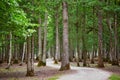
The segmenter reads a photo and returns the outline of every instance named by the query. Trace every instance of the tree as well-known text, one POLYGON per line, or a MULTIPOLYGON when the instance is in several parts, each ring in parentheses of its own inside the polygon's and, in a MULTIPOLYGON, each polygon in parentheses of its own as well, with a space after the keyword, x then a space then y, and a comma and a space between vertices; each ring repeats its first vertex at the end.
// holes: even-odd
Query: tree
POLYGON ((48 17, 48 12, 45 12, 45 17, 44 30, 44 35, 43 48, 43 57, 42 58, 43 66, 46 66, 46 58, 47 48, 46 50, 47 42, 47 27, 48 21, 47 23, 48 17))
POLYGON ((59 48, 60 50, 59 46, 59 33, 58 20, 58 7, 56 7, 56 16, 55 14, 56 24, 55 22, 56 26, 56 47, 55 51, 56 49, 55 54, 55 63, 58 64, 58 63, 60 52, 59 48))
POLYGON ((7 65, 6 69, 9 69, 11 65, 12 53, 12 32, 10 32, 9 35, 10 42, 9 45, 9 53, 8 66, 7 65))
POLYGON ((31 37, 30 35, 27 39, 27 71, 26 76, 34 76, 34 66, 33 59, 33 55, 31 49, 32 51, 31 44, 31 37))
POLYGON ((70 68, 69 60, 69 56, 68 51, 69 53, 69 49, 68 45, 69 47, 68 40, 68 14, 67 9, 68 5, 67 7, 67 2, 63 1, 62 5, 63 11, 63 47, 62 60, 61 58, 62 62, 61 60, 61 66, 60 71, 65 70, 69 70, 70 68))
POLYGON ((41 36, 42 32, 41 23, 41 18, 39 18, 38 23, 39 21, 38 34, 38 59, 39 63, 38 61, 38 66, 41 66, 42 64, 41 65, 42 61, 42 34, 41 36))
MULTIPOLYGON (((103 45, 102 32, 103 25, 102 24, 102 11, 100 7, 98 7, 98 13, 97 11, 98 19, 98 67, 104 67, 103 60, 103 45)), ((101 1, 102 0, 100 0, 100 1, 101 1)))

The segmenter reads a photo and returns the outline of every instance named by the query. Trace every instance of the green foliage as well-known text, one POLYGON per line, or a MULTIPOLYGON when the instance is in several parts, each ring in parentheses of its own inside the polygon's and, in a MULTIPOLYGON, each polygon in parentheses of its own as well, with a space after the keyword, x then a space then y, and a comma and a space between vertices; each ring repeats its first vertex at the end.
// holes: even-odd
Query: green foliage
POLYGON ((108 79, 111 80, 120 80, 120 75, 116 75, 114 74, 108 79))
MULTIPOLYGON (((0 3, 0 36, 2 36, 0 39, 0 46, 4 45, 7 40, 4 42, 2 42, 6 39, 5 36, 9 34, 9 33, 11 30, 13 35, 17 39, 13 40, 13 43, 23 43, 28 36, 32 36, 34 33, 36 37, 38 40, 37 29, 40 24, 42 29, 44 26, 45 13, 47 10, 48 14, 48 18, 47 35, 47 49, 55 45, 55 22, 56 8, 58 8, 58 12, 59 30, 59 39, 62 40, 63 23, 62 22, 62 1, 66 1, 68 3, 68 7, 69 35, 69 39, 70 45, 71 45, 75 48, 76 48, 78 43, 80 45, 80 49, 82 49, 82 35, 86 36, 85 37, 85 40, 87 51, 92 51, 93 46, 96 48, 94 49, 98 49, 98 22, 97 15, 98 7, 99 5, 102 11, 103 21, 103 39, 104 45, 106 45, 108 47, 110 35, 110 31, 109 30, 107 22, 106 24, 107 18, 108 13, 112 24, 112 29, 113 31, 112 36, 114 36, 114 28, 113 30, 114 24, 113 26, 114 18, 114 14, 117 13, 118 17, 117 16, 118 24, 118 29, 117 27, 118 33, 118 37, 120 37, 120 31, 119 24, 120 26, 119 20, 120 22, 120 15, 119 17, 120 11, 120 4, 119 6, 120 0, 112 1, 114 0, 104 0, 104 2, 100 2, 99 0, 74 0, 76 1, 70 0, 52 0, 54 1, 49 0, 45 1, 47 0, 1 0, 0 3), (41 18, 41 24, 38 23, 38 18, 41 18), (82 33, 82 29, 85 28, 85 32, 82 33), (78 37, 79 41, 77 43, 77 39, 78 37), (76 26, 78 23, 78 28, 76 26), (77 31, 78 29, 78 34, 77 35, 77 31), (107 1, 109 1, 109 5, 108 3, 107 1), (85 22, 84 21, 85 18, 85 22)), ((42 30, 42 39, 43 37, 43 28, 42 30)))

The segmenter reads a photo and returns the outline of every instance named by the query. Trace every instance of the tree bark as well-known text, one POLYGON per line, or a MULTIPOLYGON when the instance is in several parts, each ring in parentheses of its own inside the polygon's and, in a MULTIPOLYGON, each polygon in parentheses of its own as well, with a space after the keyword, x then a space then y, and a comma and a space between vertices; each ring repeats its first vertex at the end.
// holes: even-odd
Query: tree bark
POLYGON ((84 15, 83 13, 84 16, 83 21, 82 34, 82 45, 83 49, 82 47, 83 60, 83 66, 87 66, 87 61, 86 63, 87 58, 87 54, 86 43, 86 28, 85 30, 86 24, 86 15, 85 6, 84 8, 85 3, 83 3, 83 7, 84 15))
POLYGON ((41 66, 42 64, 42 38, 41 34, 42 34, 41 21, 41 19, 40 16, 38 21, 40 26, 38 28, 38 57, 37 55, 38 61, 38 66, 41 66))
POLYGON ((118 56, 118 50, 117 47, 118 49, 117 45, 118 43, 117 39, 118 41, 117 36, 117 14, 114 14, 114 54, 111 56, 114 56, 112 61, 112 65, 118 65, 119 67, 118 56))
POLYGON ((14 64, 18 64, 18 44, 16 42, 14 45, 14 51, 15 57, 14 64))
POLYGON ((46 66, 46 50, 47 38, 47 23, 48 17, 48 13, 46 11, 45 15, 45 19, 44 32, 44 39, 43 52, 43 56, 42 60, 43 62, 43 66, 46 66))
POLYGON ((35 47, 33 46, 35 46, 35 42, 33 41, 35 41, 34 37, 34 33, 33 33, 32 37, 32 41, 31 44, 32 42, 31 47, 32 47, 31 50, 32 50, 31 53, 31 68, 34 72, 34 51, 35 47))
POLYGON ((32 50, 31 45, 31 37, 28 37, 27 40, 27 72, 26 76, 34 76, 34 72, 33 63, 33 58, 32 55, 33 57, 32 53, 31 48, 32 50))
POLYGON ((60 53, 59 40, 59 33, 58 20, 58 7, 56 7, 56 13, 55 17, 56 21, 56 47, 55 51, 56 49, 55 53, 56 51, 55 56, 55 62, 53 63, 58 64, 58 61, 60 58, 59 59, 60 53))
POLYGON ((8 67, 7 65, 6 69, 9 69, 11 64, 12 54, 12 32, 10 32, 9 37, 10 41, 9 48, 9 54, 8 58, 9 56, 8 63, 8 67))
POLYGON ((67 2, 63 1, 62 5, 63 9, 63 49, 62 58, 60 71, 65 70, 69 70, 70 69, 69 58, 69 53, 68 55, 69 50, 68 47, 69 49, 68 45, 69 47, 68 40, 68 17, 67 6, 67 2))
POLYGON ((23 47, 22 59, 20 65, 21 67, 23 64, 25 54, 26 50, 25 52, 26 48, 26 42, 24 42, 23 47))
POLYGON ((98 14, 97 12, 98 18, 98 67, 104 67, 103 60, 103 55, 102 57, 103 53, 103 45, 102 32, 103 32, 102 27, 103 27, 102 22, 102 9, 101 11, 100 7, 98 7, 98 14))
POLYGON ((77 46, 76 52, 76 56, 77 66, 79 67, 80 66, 79 61, 80 61, 79 58, 80 53, 79 50, 79 44, 80 46, 79 41, 79 23, 78 19, 79 21, 78 16, 79 18, 78 13, 79 15, 78 10, 78 3, 77 5, 76 8, 77 6, 76 15, 77 20, 76 25, 76 41, 77 39, 76 44, 76 48, 77 46))

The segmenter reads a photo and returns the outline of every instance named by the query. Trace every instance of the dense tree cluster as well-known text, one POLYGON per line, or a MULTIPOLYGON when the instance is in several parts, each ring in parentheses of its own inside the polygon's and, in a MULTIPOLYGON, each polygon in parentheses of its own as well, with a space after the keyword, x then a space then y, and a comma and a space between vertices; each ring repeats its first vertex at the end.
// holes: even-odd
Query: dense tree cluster
POLYGON ((70 69, 69 61, 76 61, 78 67, 80 62, 83 62, 83 66, 88 66, 88 62, 95 63, 97 58, 98 67, 104 67, 104 62, 108 62, 112 64, 113 65, 119 65, 120 55, 120 26, 120 0, 0 0, 0 63, 7 62, 8 64, 7 69, 9 69, 11 64, 14 63, 20 63, 21 66, 25 61, 27 64, 27 76, 34 76, 34 61, 37 60, 38 62, 38 66, 45 66, 46 64, 46 58, 54 57, 55 63, 58 63, 58 61, 61 61, 61 66, 60 70, 65 70, 70 69))

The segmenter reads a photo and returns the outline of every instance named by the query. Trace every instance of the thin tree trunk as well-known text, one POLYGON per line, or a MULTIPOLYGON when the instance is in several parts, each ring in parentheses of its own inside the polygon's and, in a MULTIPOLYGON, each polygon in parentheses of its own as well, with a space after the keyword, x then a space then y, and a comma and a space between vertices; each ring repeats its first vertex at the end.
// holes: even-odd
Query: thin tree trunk
POLYGON ((67 2, 63 1, 62 5, 63 9, 63 49, 62 58, 60 71, 65 70, 69 70, 70 69, 69 58, 69 53, 68 55, 69 50, 68 37, 68 17, 67 6, 67 2))
POLYGON ((103 32, 102 27, 103 27, 102 24, 102 9, 101 11, 100 7, 98 7, 98 15, 97 13, 98 17, 98 67, 104 67, 103 60, 103 45, 102 32, 103 32))
POLYGON ((16 45, 14 47, 15 51, 14 49, 15 53, 14 51, 15 57, 14 64, 18 64, 18 52, 17 54, 18 50, 18 44, 17 43, 13 44, 16 45))
POLYGON ((48 58, 51 58, 51 48, 49 48, 48 51, 48 58))
POLYGON ((93 47, 92 54, 91 63, 94 64, 94 53, 95 55, 94 50, 94 45, 93 47))
POLYGON ((73 51, 72 40, 70 40, 70 43, 69 48, 70 46, 69 54, 69 58, 70 62, 73 62, 74 54, 73 55, 74 52, 73 51))
POLYGON ((75 53, 77 65, 79 67, 80 66, 79 61, 79 55, 78 48, 76 48, 75 53))
MULTIPOLYGON (((1 56, 1 62, 0 63, 4 62, 5 52, 5 44, 3 40, 1 48, 1 54, 0 52, 1 56)), ((2 36, 3 36, 3 35, 2 34, 2 36)))
POLYGON ((86 28, 85 30, 86 24, 86 15, 85 6, 84 8, 85 3, 83 3, 83 8, 84 12, 83 16, 84 15, 83 21, 82 34, 82 44, 83 50, 82 48, 83 60, 83 66, 87 66, 87 61, 86 63, 87 58, 87 54, 86 43, 86 28))
POLYGON ((113 37, 113 34, 114 34, 112 29, 111 19, 110 19, 110 16, 107 16, 107 24, 109 29, 109 32, 110 32, 110 38, 109 38, 109 55, 110 55, 110 61, 109 62, 111 62, 113 59, 114 58, 114 54, 113 54, 115 52, 113 51, 113 47, 112 46, 113 46, 113 40, 112 37, 113 37), (113 55, 113 56, 112 56, 113 55))
POLYGON ((38 28, 38 57, 37 57, 39 61, 38 62, 38 66, 42 66, 42 38, 41 34, 42 34, 41 22, 41 18, 40 17, 38 21, 40 26, 38 28))
POLYGON ((46 50, 47 38, 47 23, 48 17, 48 13, 46 11, 45 15, 45 19, 44 32, 44 39, 43 52, 43 56, 42 60, 43 62, 43 66, 46 66, 46 50))
POLYGON ((4 45, 0 46, 0 64, 3 62, 2 57, 3 51, 3 47, 2 46, 4 45))
POLYGON ((60 53, 59 40, 59 33, 58 20, 58 7, 56 7, 56 17, 55 15, 56 21, 56 47, 55 51, 56 49, 55 58, 55 64, 58 64, 59 57, 60 53))
POLYGON ((9 53, 8 66, 7 65, 6 69, 9 69, 11 64, 12 54, 12 32, 10 32, 9 37, 10 41, 9 48, 9 53))
POLYGON ((78 34, 79 27, 79 23, 78 19, 79 21, 78 16, 79 18, 78 13, 78 3, 77 5, 76 8, 77 6, 76 15, 77 20, 76 25, 76 41, 77 39, 76 44, 77 47, 76 52, 76 56, 77 66, 80 66, 79 61, 79 53, 80 55, 79 48, 79 32, 78 34))
MULTIPOLYGON (((23 64, 25 54, 26 50, 25 52, 26 48, 26 42, 24 42, 23 46, 23 50, 22 59, 20 65, 21 67, 23 64)), ((26 40, 26 39, 25 38, 25 40, 26 40)))
POLYGON ((32 49, 31 54, 31 68, 34 72, 34 47, 35 49, 34 45, 35 46, 34 42, 35 44, 34 40, 35 42, 34 37, 34 33, 33 33, 32 37, 32 41, 31 44, 32 42, 31 48, 32 46, 31 51, 32 49))
MULTIPOLYGON (((95 43, 93 43, 93 48, 92 46, 93 50, 92 48, 92 54, 91 63, 94 64, 94 59, 95 55, 94 57, 95 51, 95 43)), ((93 23, 93 27, 95 27, 95 20, 94 19, 96 18, 93 17, 93 23)), ((94 17, 95 13, 95 8, 93 6, 93 15, 94 17)), ((95 33, 95 29, 93 29, 93 35, 95 33)), ((95 40, 93 36, 93 42, 95 40)))
MULTIPOLYGON (((117 49, 118 51, 117 46, 118 42, 117 39, 118 41, 117 36, 117 14, 115 14, 114 17, 114 58, 112 62, 112 65, 119 65, 118 58, 118 52, 117 49)), ((112 54, 112 56, 113 56, 113 55, 112 54)))

